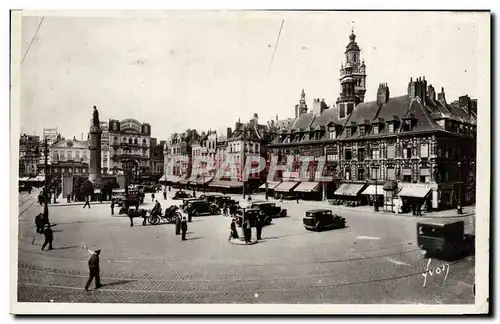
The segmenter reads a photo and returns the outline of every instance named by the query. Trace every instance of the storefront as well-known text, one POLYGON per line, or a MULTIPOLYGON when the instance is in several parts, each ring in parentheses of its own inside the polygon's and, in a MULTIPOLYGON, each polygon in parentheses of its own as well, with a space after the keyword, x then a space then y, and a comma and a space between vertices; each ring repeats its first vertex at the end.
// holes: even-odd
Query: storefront
POLYGON ((233 192, 233 193, 242 191, 243 183, 239 181, 233 180, 213 180, 209 185, 209 187, 216 189, 216 190, 224 193, 233 192))
POLYGON ((320 190, 320 183, 318 182, 302 182, 292 191, 296 192, 300 199, 311 200, 321 200, 322 198, 322 193, 320 190))
POLYGON ((383 186, 381 185, 369 185, 360 193, 363 195, 368 197, 368 201, 369 205, 374 205, 374 202, 377 201, 377 206, 383 206, 384 204, 384 193, 383 186))
POLYGON ((274 188, 275 196, 280 195, 285 195, 289 193, 291 193, 292 190, 300 184, 300 182, 290 181, 284 181, 274 188))
POLYGON ((396 213, 399 199, 399 197, 397 197, 398 188, 398 184, 396 181, 390 180, 385 183, 382 188, 383 190, 384 200, 383 207, 384 211, 389 212, 396 213))
POLYGON ((431 193, 433 188, 429 185, 419 184, 400 184, 401 188, 397 195, 401 200, 401 208, 398 208, 398 212, 406 213, 411 212, 416 215, 419 211, 423 213, 431 209, 432 205, 432 198, 431 193))
POLYGON ((367 198, 360 195, 360 194, 367 185, 366 184, 346 183, 342 183, 339 187, 334 194, 335 198, 333 202, 336 205, 344 205, 353 207, 362 205, 367 203, 367 198))

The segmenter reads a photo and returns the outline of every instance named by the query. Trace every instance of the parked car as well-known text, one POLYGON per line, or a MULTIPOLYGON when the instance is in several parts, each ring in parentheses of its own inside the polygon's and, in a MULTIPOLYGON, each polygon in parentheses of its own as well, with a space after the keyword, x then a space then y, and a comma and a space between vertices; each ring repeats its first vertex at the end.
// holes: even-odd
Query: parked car
POLYGON ((331 210, 325 209, 316 209, 307 211, 303 219, 303 223, 304 227, 308 230, 321 231, 329 229, 333 229, 344 228, 346 223, 345 218, 335 214, 333 214, 331 210))
POLYGON ((222 197, 227 197, 220 193, 206 193, 201 195, 200 194, 199 198, 207 201, 213 203, 215 203, 217 199, 219 199, 222 197))
POLYGON ((216 205, 208 202, 204 200, 194 200, 189 202, 188 203, 186 209, 185 209, 188 214, 192 216, 196 216, 204 214, 215 215, 219 215, 221 212, 220 208, 216 205))
POLYGON ((447 260, 465 256, 474 253, 474 235, 466 234, 464 232, 464 221, 456 221, 436 220, 438 221, 418 222, 417 225, 417 243, 420 248, 426 252, 426 256, 431 257, 438 257, 447 260))
POLYGON ((181 191, 177 191, 174 195, 172 199, 179 199, 192 198, 192 195, 184 191, 180 190, 181 191))
POLYGON ((204 201, 203 199, 197 198, 185 198, 187 199, 183 199, 181 207, 183 211, 184 210, 185 211, 189 203, 193 201, 204 201))
POLYGON ((251 225, 251 227, 255 227, 257 219, 260 213, 260 210, 256 209, 248 208, 250 209, 245 209, 244 216, 243 213, 242 213, 237 216, 236 221, 237 225, 241 227, 243 222, 243 219, 248 219, 251 225))
POLYGON ((287 215, 287 210, 282 208, 281 207, 276 205, 276 203, 263 201, 254 201, 250 206, 250 208, 254 209, 258 209, 261 213, 262 214, 271 218, 284 217, 288 216, 287 215))

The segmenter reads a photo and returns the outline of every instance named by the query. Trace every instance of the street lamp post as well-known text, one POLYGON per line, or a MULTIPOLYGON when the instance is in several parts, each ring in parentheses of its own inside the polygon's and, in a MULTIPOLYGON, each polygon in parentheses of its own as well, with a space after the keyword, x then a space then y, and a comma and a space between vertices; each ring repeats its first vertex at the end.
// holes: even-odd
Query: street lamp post
POLYGON ((44 213, 43 211, 44 222, 48 224, 49 222, 48 200, 48 145, 47 138, 45 138, 44 145, 44 171, 45 175, 44 198, 44 213))
POLYGON ((457 214, 461 214, 463 213, 462 206, 462 194, 461 171, 461 164, 460 160, 457 164, 458 168, 458 197, 457 210, 457 214))

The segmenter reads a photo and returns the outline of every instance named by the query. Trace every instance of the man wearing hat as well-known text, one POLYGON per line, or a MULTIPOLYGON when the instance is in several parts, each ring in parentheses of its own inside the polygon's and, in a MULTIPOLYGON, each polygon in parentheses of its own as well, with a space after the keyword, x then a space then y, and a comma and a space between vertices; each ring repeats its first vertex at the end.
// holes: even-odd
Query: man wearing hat
POLYGON ((89 270, 89 278, 85 287, 85 290, 88 291, 88 289, 93 279, 95 278, 95 288, 97 289, 101 287, 100 280, 100 279, 99 256, 101 251, 100 249, 95 251, 93 251, 89 249, 87 249, 90 254, 91 252, 91 256, 88 262, 89 270))
POLYGON ((184 216, 181 223, 181 227, 182 235, 181 233, 182 239, 182 241, 186 240, 187 226, 186 216, 185 218, 184 216))
POLYGON ((53 237, 53 232, 50 226, 50 224, 46 224, 44 229, 43 232, 45 239, 45 240, 42 246, 42 252, 47 245, 48 243, 49 247, 48 250, 52 250, 53 249, 52 245, 53 237))

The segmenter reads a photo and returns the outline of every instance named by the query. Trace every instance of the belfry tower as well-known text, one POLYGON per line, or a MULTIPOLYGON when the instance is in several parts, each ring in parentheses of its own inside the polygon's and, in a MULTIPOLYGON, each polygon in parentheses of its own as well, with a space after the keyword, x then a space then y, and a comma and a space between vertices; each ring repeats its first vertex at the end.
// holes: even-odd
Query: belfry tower
POLYGON ((363 102, 366 90, 366 68, 364 60, 361 60, 360 54, 361 50, 355 40, 357 36, 352 32, 349 37, 350 41, 346 47, 345 54, 345 65, 341 62, 340 75, 340 79, 341 91, 336 102, 338 109, 339 118, 342 118, 350 114, 357 104, 363 102))
POLYGON ((100 127, 99 114, 95 105, 93 108, 93 117, 90 128, 89 133, 90 140, 89 147, 90 152, 89 175, 89 179, 93 184, 100 181, 101 173, 101 135, 102 131, 100 127))

